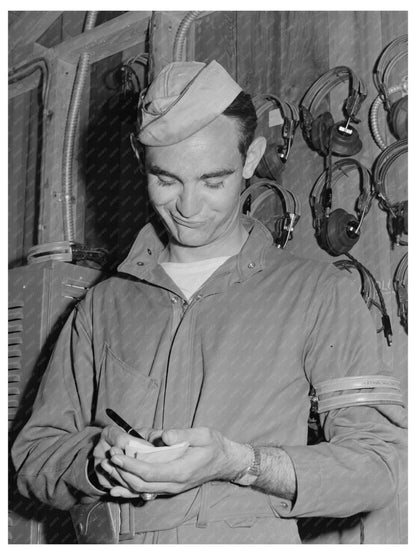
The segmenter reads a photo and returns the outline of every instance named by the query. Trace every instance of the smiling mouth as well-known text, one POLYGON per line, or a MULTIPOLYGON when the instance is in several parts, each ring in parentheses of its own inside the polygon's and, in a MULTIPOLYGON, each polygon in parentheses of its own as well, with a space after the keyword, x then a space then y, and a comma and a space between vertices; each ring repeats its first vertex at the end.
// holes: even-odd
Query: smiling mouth
POLYGON ((172 219, 178 224, 187 227, 191 228, 200 227, 205 222, 199 221, 185 220, 172 216, 172 219))

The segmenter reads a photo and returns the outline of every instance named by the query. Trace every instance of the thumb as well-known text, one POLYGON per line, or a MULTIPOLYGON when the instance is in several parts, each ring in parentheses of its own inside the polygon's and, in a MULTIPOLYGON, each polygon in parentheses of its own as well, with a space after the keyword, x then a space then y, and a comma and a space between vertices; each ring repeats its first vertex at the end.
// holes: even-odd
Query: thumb
POLYGON ((166 445, 172 445, 183 442, 187 442, 191 445, 196 446, 202 446, 207 444, 212 441, 211 433, 208 428, 191 428, 189 429, 177 429, 167 430, 163 432, 162 437, 163 440, 166 445))

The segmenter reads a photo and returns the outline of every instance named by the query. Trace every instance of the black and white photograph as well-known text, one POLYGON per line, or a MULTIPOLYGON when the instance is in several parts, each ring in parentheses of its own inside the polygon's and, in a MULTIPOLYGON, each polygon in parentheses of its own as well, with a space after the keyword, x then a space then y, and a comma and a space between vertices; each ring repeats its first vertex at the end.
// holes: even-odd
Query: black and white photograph
POLYGON ((65 11, 8 10, 8 450, 8 544, 235 545, 336 545, 346 544, 409 545, 408 486, 408 39, 409 11, 394 3, 358 8, 338 4, 329 9, 268 3, 196 10, 160 9, 150 3, 136 4, 143 11, 83 11, 67 3, 65 11))

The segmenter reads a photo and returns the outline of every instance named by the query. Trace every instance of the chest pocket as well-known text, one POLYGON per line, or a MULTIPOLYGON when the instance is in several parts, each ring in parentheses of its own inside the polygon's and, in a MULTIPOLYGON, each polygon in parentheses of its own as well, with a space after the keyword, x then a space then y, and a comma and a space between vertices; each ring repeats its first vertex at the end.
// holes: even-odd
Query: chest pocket
POLYGON ((159 382, 153 378, 140 373, 138 369, 127 364, 118 357, 106 343, 101 362, 98 380, 96 414, 96 420, 108 425, 108 418, 105 414, 106 408, 111 408, 116 412, 133 427, 152 426, 153 418, 159 390, 159 382))

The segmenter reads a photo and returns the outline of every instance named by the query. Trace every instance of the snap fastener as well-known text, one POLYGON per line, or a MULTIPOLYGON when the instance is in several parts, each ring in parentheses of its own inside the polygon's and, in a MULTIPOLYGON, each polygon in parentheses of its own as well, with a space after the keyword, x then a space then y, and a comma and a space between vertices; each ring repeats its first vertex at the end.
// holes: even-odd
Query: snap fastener
POLYGON ((138 261, 136 264, 139 266, 143 266, 145 264, 141 261, 138 261))
POLYGON ((254 262, 250 262, 248 265, 248 268, 251 269, 255 267, 256 266, 254 262))
POLYGON ((152 253, 152 252, 148 247, 147 252, 150 256, 152 253))
POLYGON ((280 504, 283 508, 287 508, 288 507, 288 503, 284 502, 280 502, 280 504))

